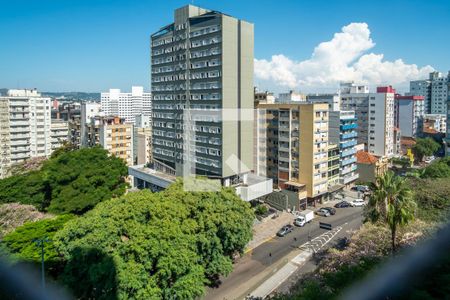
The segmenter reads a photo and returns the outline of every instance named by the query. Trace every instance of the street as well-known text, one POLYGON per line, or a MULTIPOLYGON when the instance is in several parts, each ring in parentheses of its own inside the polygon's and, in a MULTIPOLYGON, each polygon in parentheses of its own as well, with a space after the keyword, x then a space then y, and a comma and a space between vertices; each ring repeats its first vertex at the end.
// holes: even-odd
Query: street
POLYGON ((336 226, 341 226, 348 223, 343 230, 358 229, 362 220, 362 208, 350 207, 352 208, 338 208, 335 216, 325 217, 316 216, 313 222, 303 227, 295 227, 293 232, 284 237, 275 237, 244 255, 234 266, 233 272, 226 278, 222 278, 222 282, 218 288, 209 288, 204 299, 241 299, 245 296, 279 268, 288 261, 289 254, 299 246, 305 243, 309 240, 308 233, 313 238, 327 231, 319 228, 319 222, 331 223, 333 227, 336 226))

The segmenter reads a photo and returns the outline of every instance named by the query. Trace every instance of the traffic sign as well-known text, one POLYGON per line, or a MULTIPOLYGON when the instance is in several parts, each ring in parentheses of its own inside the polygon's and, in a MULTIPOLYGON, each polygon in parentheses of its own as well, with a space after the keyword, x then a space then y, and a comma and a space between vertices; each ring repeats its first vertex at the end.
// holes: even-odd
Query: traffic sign
POLYGON ((319 227, 323 229, 330 230, 332 229, 332 225, 328 223, 319 222, 319 227))

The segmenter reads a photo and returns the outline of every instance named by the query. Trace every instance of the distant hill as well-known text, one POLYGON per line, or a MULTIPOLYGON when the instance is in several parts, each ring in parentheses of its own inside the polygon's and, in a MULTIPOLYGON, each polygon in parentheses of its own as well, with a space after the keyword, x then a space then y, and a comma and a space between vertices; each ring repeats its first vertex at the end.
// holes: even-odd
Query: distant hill
MULTIPOLYGON (((100 93, 75 92, 41 92, 42 96, 54 98, 64 98, 69 101, 71 100, 92 101, 100 101, 100 93)), ((4 88, 0 88, 0 96, 5 96, 7 93, 8 89, 4 88)))
POLYGON ((78 92, 42 92, 41 94, 44 96, 55 98, 63 98, 63 97, 67 100, 72 100, 93 101, 100 101, 100 93, 96 93, 78 92))

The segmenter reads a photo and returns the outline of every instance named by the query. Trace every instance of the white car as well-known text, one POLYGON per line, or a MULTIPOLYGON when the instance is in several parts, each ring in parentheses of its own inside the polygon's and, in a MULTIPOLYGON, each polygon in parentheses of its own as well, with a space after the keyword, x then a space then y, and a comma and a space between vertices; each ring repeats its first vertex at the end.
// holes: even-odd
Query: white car
POLYGON ((360 199, 357 199, 353 200, 349 202, 352 205, 350 206, 357 207, 361 207, 366 205, 364 204, 366 204, 364 200, 360 199))

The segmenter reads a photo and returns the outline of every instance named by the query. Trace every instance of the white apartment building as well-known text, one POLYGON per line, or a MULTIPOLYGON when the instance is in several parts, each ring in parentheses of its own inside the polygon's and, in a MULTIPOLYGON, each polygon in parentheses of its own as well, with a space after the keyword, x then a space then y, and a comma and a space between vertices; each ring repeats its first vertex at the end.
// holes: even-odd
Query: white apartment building
POLYGON ((276 102, 279 103, 284 103, 295 102, 306 101, 306 96, 303 94, 292 90, 287 93, 280 93, 276 99, 276 102))
POLYGON ((51 145, 52 151, 62 146, 65 141, 66 143, 69 139, 69 130, 68 121, 65 121, 61 119, 52 119, 51 122, 51 145))
POLYGON ((366 150, 370 153, 379 156, 385 156, 390 157, 394 155, 394 108, 395 90, 391 86, 383 87, 378 87, 376 93, 369 93, 369 88, 366 86, 359 86, 352 83, 343 83, 341 86, 341 110, 354 110, 357 121, 357 125, 358 143, 364 143, 366 150))
POLYGON ((377 156, 384 156, 391 157, 396 154, 394 150, 394 112, 395 90, 390 86, 377 88, 377 93, 371 93, 369 100, 369 129, 368 152, 377 156))
POLYGON ((152 109, 152 94, 144 92, 144 88, 141 86, 133 86, 131 92, 132 93, 125 93, 118 89, 111 89, 107 92, 101 93, 101 110, 108 116, 118 116, 121 118, 125 118, 125 122, 134 124, 135 120, 135 116, 140 114, 151 115, 152 109))
MULTIPOLYGON (((10 164, 18 163, 33 157, 48 157, 51 153, 51 134, 50 130, 51 118, 51 102, 50 98, 42 97, 40 93, 34 90, 8 90, 7 95, 0 98, 2 108, 2 139, 6 144, 9 140, 9 145, 3 145, 4 161, 10 164), (5 111, 10 112, 5 115, 5 111), (9 134, 5 133, 9 129, 9 134), (9 159, 5 157, 9 154, 9 159), (9 121, 6 115, 8 115, 9 121)), ((4 165, 2 169, 6 168, 4 165)))
POLYGON ((11 155, 10 142, 9 108, 9 100, 5 98, 0 98, 0 179, 6 176, 7 171, 10 164, 11 155))
POLYGON ((96 102, 84 102, 81 106, 81 111, 80 132, 80 136, 81 134, 80 141, 81 147, 86 147, 90 145, 92 141, 89 141, 88 128, 88 126, 93 118, 97 116, 102 116, 104 115, 101 109, 101 104, 96 102))

